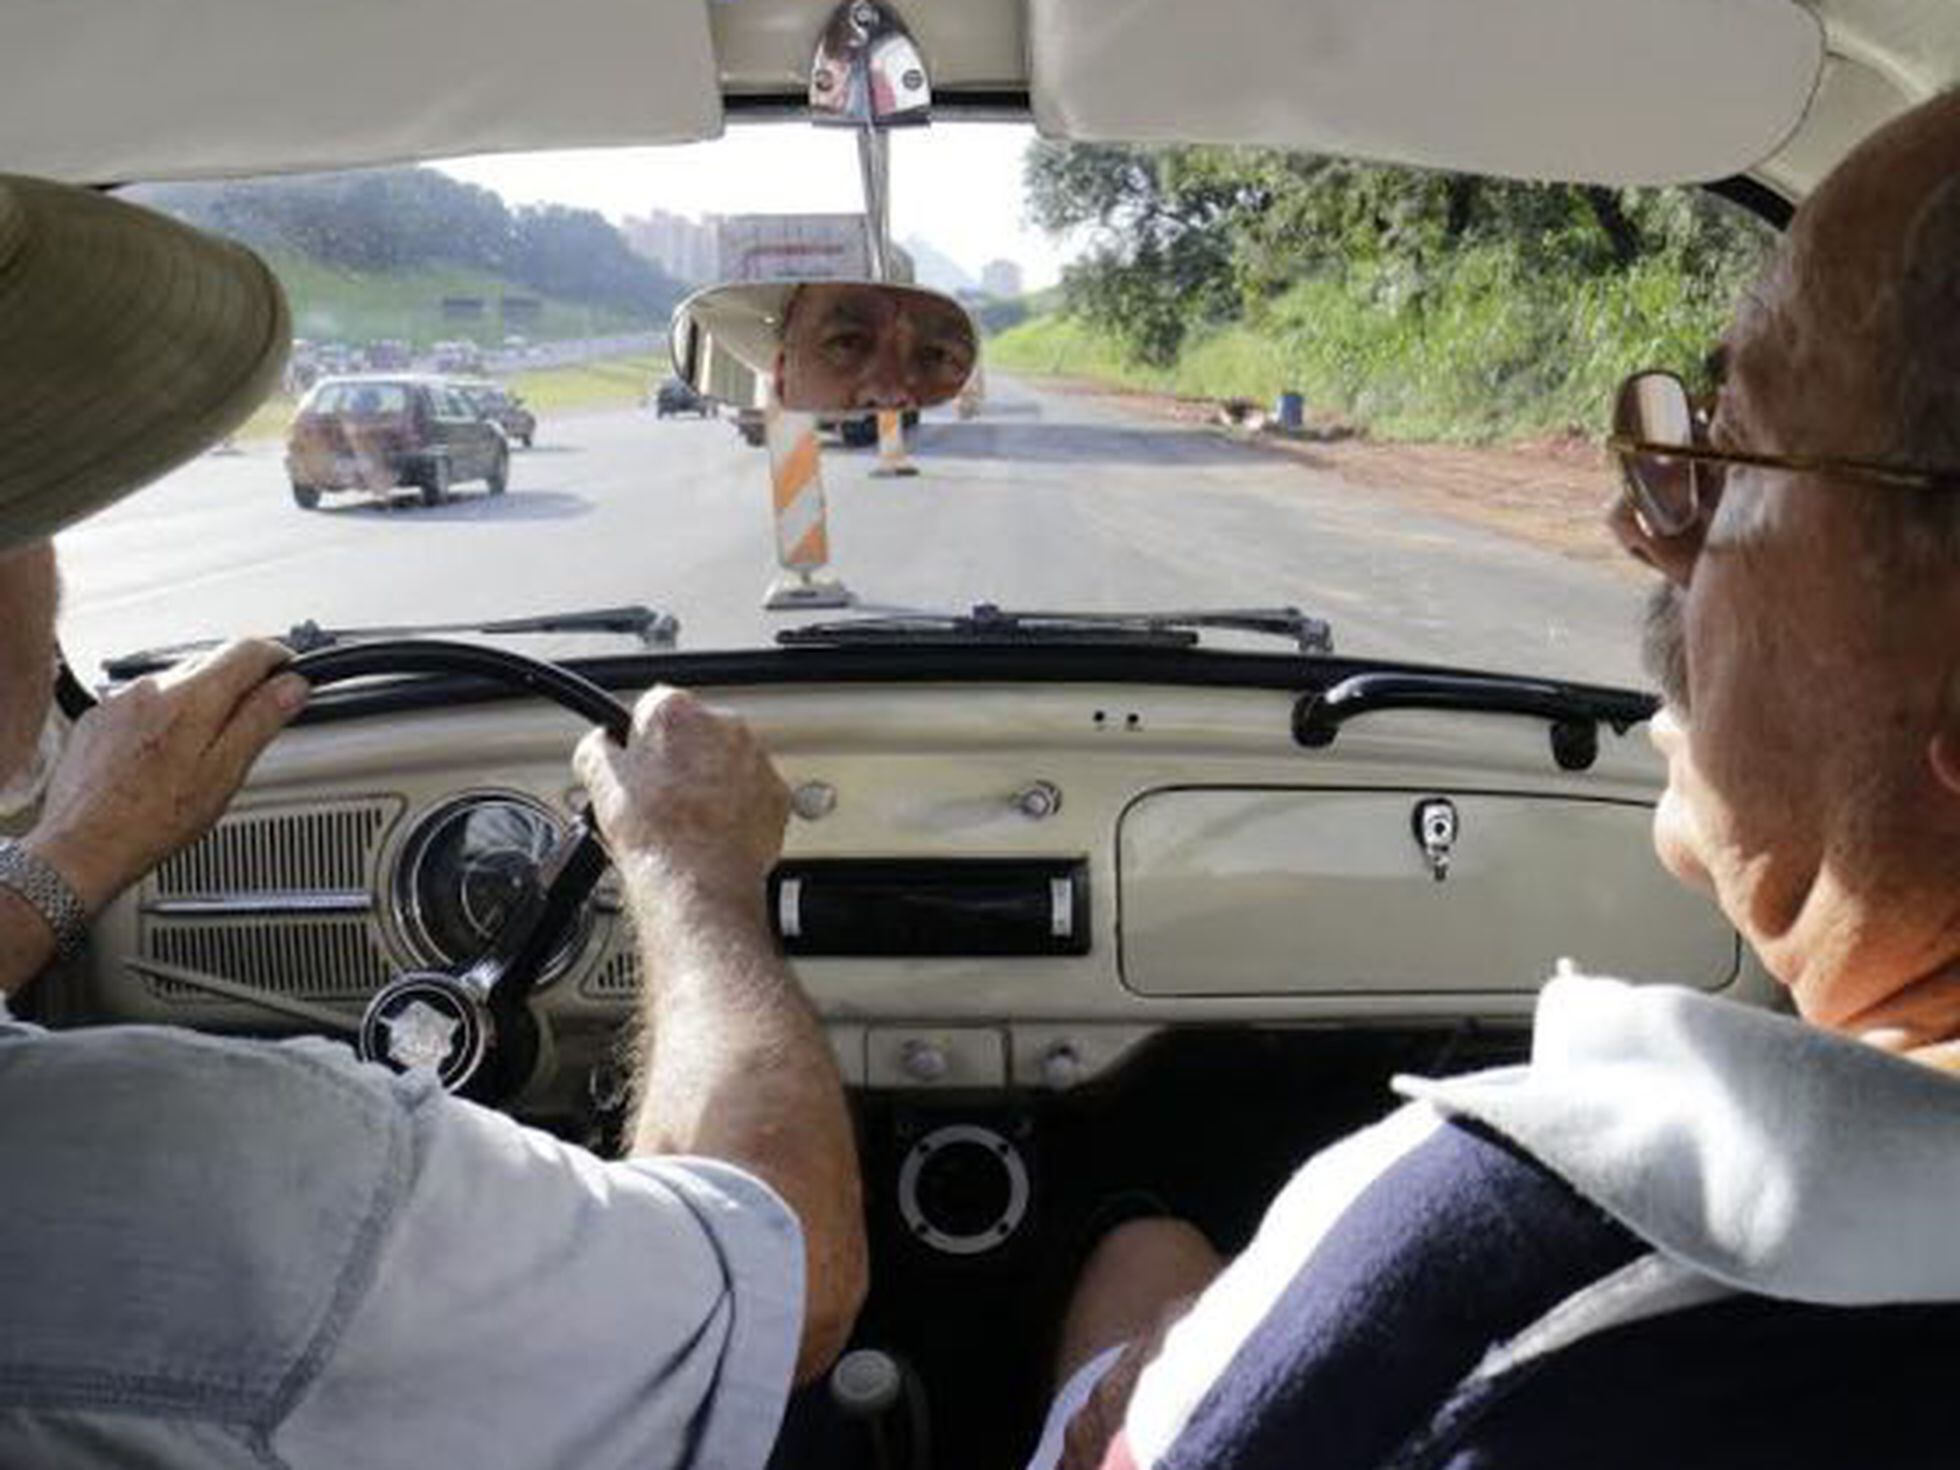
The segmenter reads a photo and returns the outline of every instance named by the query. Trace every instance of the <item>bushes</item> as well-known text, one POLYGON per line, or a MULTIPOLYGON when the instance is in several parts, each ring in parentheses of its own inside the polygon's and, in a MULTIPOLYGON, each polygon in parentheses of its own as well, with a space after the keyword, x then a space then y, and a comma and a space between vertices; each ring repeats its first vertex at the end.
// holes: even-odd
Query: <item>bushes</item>
POLYGON ((1712 261, 1669 249, 1607 273, 1532 259, 1518 243, 1480 243, 1423 270, 1382 258, 1309 276, 1237 322, 1194 331, 1170 365, 1159 369, 1129 361, 1122 344, 1077 318, 1048 314, 1001 334, 989 346, 990 360, 1003 369, 1083 377, 1187 395, 1271 400, 1284 388, 1303 392, 1313 409, 1337 413, 1380 437, 1483 441, 1567 431, 1603 432, 1611 394, 1625 374, 1641 366, 1671 367, 1695 379, 1754 263, 1749 251, 1712 261))

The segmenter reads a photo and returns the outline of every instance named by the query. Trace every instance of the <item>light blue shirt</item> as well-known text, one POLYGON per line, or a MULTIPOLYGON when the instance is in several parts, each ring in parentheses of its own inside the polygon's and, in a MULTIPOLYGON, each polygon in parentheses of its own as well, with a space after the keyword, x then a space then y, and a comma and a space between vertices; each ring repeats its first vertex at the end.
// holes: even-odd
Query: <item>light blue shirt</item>
POLYGON ((395 1076, 327 1042, 250 1043, 146 1026, 47 1033, 0 1012, 0 1465, 263 1467, 546 1467, 737 1470, 764 1465, 780 1423, 801 1330, 804 1258, 797 1219, 765 1185, 726 1164, 682 1157, 606 1162, 489 1110, 453 1100, 424 1078, 395 1076))

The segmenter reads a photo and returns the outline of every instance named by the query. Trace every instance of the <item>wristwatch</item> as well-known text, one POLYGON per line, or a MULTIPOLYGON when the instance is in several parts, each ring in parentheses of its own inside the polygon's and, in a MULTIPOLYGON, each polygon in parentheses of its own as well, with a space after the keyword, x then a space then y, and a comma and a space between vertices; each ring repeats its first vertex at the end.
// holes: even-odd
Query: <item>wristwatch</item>
POLYGON ((0 887, 14 893, 40 916, 54 936, 56 961, 66 963, 82 955, 88 936, 88 915, 85 907, 62 875, 51 865, 14 840, 0 838, 0 887))

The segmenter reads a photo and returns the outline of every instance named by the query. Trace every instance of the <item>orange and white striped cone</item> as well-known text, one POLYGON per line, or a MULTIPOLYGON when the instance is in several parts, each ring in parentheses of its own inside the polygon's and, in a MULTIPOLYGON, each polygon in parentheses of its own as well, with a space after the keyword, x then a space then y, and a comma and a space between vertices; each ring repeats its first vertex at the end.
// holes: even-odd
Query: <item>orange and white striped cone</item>
POLYGON ((779 610, 851 606, 856 597, 833 576, 822 575, 829 559, 827 516, 816 421, 811 415, 785 411, 772 403, 764 410, 765 440, 770 459, 773 509, 778 559, 784 571, 766 590, 764 609, 779 610))
POLYGON ((880 410, 877 414, 879 435, 877 463, 869 473, 875 477, 900 477, 918 475, 918 467, 907 458, 902 415, 899 410, 880 410))

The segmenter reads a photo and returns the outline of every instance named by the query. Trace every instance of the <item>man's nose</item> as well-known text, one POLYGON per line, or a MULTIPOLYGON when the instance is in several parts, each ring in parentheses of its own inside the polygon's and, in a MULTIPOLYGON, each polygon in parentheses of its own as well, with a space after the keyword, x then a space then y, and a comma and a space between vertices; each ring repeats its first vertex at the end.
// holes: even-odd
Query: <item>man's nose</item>
POLYGON ((1671 537, 1656 535, 1644 524, 1627 495, 1623 493, 1615 496, 1606 513, 1606 525, 1628 554, 1678 586, 1687 587, 1702 540, 1703 522, 1699 519, 1680 534, 1671 537))
POLYGON ((906 408, 915 402, 900 355, 888 341, 880 344, 880 348, 859 378, 853 406, 861 408, 906 408))

